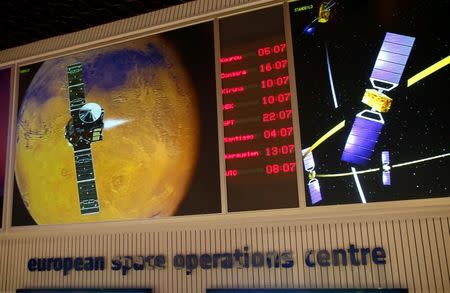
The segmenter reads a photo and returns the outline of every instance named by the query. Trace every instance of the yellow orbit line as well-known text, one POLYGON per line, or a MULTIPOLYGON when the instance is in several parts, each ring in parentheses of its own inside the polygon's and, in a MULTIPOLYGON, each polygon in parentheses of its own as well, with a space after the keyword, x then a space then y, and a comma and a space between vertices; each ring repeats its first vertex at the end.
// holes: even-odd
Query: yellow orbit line
MULTIPOLYGON (((316 177, 321 178, 341 177, 346 176, 351 176, 354 174, 351 172, 348 172, 346 173, 325 174, 316 174, 315 178, 316 177)), ((380 168, 375 168, 371 169, 364 170, 358 171, 356 171, 356 174, 360 174, 367 173, 375 172, 380 170, 380 168)))
POLYGON ((449 64, 450 64, 450 55, 445 58, 439 61, 423 70, 407 80, 407 87, 409 87, 427 76, 444 67, 449 64))
MULTIPOLYGON (((396 168, 405 166, 419 163, 432 160, 446 157, 450 156, 450 153, 445 153, 443 154, 434 156, 416 160, 406 162, 397 164, 391 166, 391 168, 396 168)), ((314 177, 321 178, 328 178, 337 177, 352 176, 353 174, 352 172, 348 172, 346 173, 325 174, 316 174, 316 176, 314 177)), ((357 170, 356 174, 361 174, 375 172, 380 171, 380 168, 372 168, 374 169, 370 169, 358 171, 357 170)))
MULTIPOLYGON (((316 148, 334 134, 345 126, 345 119, 338 124, 317 140, 308 150, 302 157, 303 159, 316 148)), ((400 167, 419 163, 436 159, 450 156, 450 153, 445 153, 443 154, 434 156, 416 160, 401 163, 397 164, 391 166, 391 168, 396 168, 400 167)), ((323 174, 315 174, 315 177, 320 178, 345 177, 343 176, 353 176, 353 172, 347 172, 345 173, 323 174)), ((381 170, 381 168, 373 168, 364 170, 356 171, 356 174, 360 174, 376 172, 381 170)), ((450 56, 446 58, 447 60, 450 56)))
POLYGON ((345 119, 338 124, 321 137, 314 143, 302 157, 303 158, 304 158, 322 143, 341 129, 345 126, 345 119))

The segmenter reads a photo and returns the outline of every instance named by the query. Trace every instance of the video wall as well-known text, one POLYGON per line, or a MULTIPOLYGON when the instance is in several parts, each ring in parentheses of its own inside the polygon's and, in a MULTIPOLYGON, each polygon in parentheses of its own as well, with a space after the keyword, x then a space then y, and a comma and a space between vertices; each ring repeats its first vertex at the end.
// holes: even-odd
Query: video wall
POLYGON ((299 1, 290 3, 290 11, 298 97, 302 153, 304 167, 307 205, 320 205, 375 202, 448 196, 450 177, 450 116, 446 114, 448 102, 449 74, 449 38, 435 29, 442 22, 433 16, 440 6, 429 5, 426 1, 410 1, 406 4, 401 1, 363 1, 333 0, 329 1, 299 1))
POLYGON ((6 157, 7 144, 8 132, 9 111, 10 93, 10 88, 11 68, 0 69, 0 227, 2 223, 3 204, 4 202, 5 178, 5 171, 7 162, 6 157))
MULTIPOLYGON (((416 0, 406 6, 400 1, 361 1, 357 3, 348 0, 312 1, 290 1, 288 16, 281 5, 221 18, 219 22, 219 48, 214 48, 214 23, 208 22, 100 48, 20 66, 19 71, 15 143, 12 226, 92 222, 228 212, 290 208, 297 208, 304 194, 308 206, 444 197, 449 196, 450 168, 449 117, 446 113, 448 101, 448 37, 433 29, 443 20, 432 18, 435 7, 416 0), (217 99, 216 79, 220 79, 221 99, 217 99), (227 203, 221 202, 221 190, 226 190, 227 203), (218 122, 217 109, 222 110, 223 120, 218 122), (216 76, 215 63, 220 64, 220 76, 216 76), (291 39, 293 60, 288 59, 291 39), (215 60, 215 50, 220 51, 220 60, 215 60), (221 161, 225 167, 223 175, 219 167, 221 161), (285 27, 287 16, 291 27, 285 27)), ((0 88, 2 111, 8 108, 10 70, 2 70, 0 88)), ((1 150, 6 150, 7 118, 2 123, 1 150)), ((6 166, 4 153, 0 153, 1 165, 6 166)))

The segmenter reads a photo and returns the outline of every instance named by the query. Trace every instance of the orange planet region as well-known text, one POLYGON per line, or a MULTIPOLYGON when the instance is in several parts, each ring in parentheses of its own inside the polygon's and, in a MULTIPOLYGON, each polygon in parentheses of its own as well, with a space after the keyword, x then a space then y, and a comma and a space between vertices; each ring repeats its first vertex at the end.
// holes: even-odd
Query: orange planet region
POLYGON ((23 200, 33 219, 39 224, 72 223, 145 218, 174 215, 188 188, 197 162, 199 135, 198 130, 197 95, 193 88, 190 78, 175 50, 162 38, 151 37, 44 62, 37 72, 23 97, 18 118, 15 164, 16 181, 23 200), (83 64, 86 98, 86 102, 98 103, 104 110, 104 121, 122 121, 117 126, 103 129, 103 140, 92 144, 93 159, 100 210, 98 214, 81 215, 76 179, 73 147, 67 141, 64 136, 65 127, 70 118, 67 89, 66 66, 78 62, 83 64))

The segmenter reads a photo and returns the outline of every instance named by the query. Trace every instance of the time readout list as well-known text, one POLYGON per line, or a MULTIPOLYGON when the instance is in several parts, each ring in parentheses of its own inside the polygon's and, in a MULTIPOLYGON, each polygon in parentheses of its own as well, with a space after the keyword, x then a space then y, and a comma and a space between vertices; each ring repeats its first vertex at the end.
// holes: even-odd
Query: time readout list
POLYGON ((236 189, 243 188, 257 192, 264 193, 268 191, 282 191, 286 188, 296 192, 296 173, 295 150, 293 135, 290 83, 288 72, 288 63, 286 51, 286 43, 281 38, 275 38, 268 42, 257 44, 252 48, 246 48, 242 52, 236 51, 231 55, 225 55, 220 58, 222 89, 226 175, 228 192, 243 192, 236 189), (290 187, 284 185, 295 185, 290 187))

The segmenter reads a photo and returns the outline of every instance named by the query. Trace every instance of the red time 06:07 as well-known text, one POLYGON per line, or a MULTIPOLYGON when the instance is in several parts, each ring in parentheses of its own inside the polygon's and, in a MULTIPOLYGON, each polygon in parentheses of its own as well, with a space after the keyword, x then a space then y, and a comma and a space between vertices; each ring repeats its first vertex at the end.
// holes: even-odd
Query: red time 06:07
POLYGON ((257 52, 258 56, 262 57, 267 56, 273 54, 277 54, 282 53, 285 51, 286 47, 286 43, 282 43, 271 46, 268 46, 260 48, 258 48, 257 52))

